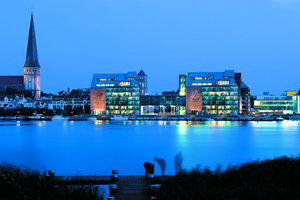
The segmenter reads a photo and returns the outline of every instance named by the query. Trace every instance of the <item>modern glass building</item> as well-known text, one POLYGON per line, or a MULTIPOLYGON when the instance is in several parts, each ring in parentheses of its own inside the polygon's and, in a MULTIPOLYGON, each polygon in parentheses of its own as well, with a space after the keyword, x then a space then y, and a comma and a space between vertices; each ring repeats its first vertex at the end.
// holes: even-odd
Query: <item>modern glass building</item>
POLYGON ((187 76, 182 74, 180 75, 179 76, 179 96, 186 96, 186 86, 187 76))
POLYGON ((107 114, 112 115, 126 115, 139 114, 139 110, 140 106, 139 105, 140 101, 139 92, 139 88, 137 87, 107 87, 106 90, 106 108, 107 114))
POLYGON ((202 87, 202 113, 205 114, 221 115, 238 114, 238 86, 206 86, 202 87))
POLYGON ((192 72, 188 73, 186 84, 186 107, 187 113, 192 114, 200 114, 227 115, 233 114, 235 115, 239 113, 239 106, 241 86, 241 73, 236 73, 232 70, 226 70, 223 72, 192 72))
POLYGON ((149 95, 141 96, 140 98, 141 114, 144 115, 185 115, 186 108, 185 105, 185 96, 181 96, 176 92, 163 92, 163 94, 161 95, 149 95))
POLYGON ((129 73, 115 74, 117 73, 105 74, 94 74, 91 86, 91 113, 97 115, 124 115, 139 114, 140 106, 140 96, 139 87, 136 79, 137 75, 136 72, 127 72, 129 73))
POLYGON ((258 96, 256 100, 254 102, 254 108, 257 112, 261 113, 278 114, 293 114, 294 110, 293 105, 293 97, 291 96, 272 96, 268 95, 270 96, 258 96))

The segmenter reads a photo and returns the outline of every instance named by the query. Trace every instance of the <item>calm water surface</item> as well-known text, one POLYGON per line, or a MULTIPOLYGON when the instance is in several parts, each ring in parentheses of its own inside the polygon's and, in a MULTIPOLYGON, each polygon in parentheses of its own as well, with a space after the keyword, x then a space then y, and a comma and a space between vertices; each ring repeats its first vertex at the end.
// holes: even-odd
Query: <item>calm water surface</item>
MULTIPOLYGON (((198 165, 207 166, 213 169, 219 164, 226 166, 230 164, 236 165, 253 160, 270 158, 283 155, 300 155, 300 122, 296 121, 270 122, 182 122, 149 122, 135 121, 119 122, 97 121, 74 122, 64 121, 51 121, 49 122, 0 122, 0 160, 18 165, 24 165, 36 169, 52 169, 59 175, 94 174, 110 174, 112 169, 119 169, 120 174, 144 174, 143 163, 147 161, 153 161, 154 156, 165 158, 167 162, 167 174, 174 174, 174 156, 181 151, 183 155, 183 168, 192 169, 198 165)), ((160 171, 156 165, 156 174, 160 171)))

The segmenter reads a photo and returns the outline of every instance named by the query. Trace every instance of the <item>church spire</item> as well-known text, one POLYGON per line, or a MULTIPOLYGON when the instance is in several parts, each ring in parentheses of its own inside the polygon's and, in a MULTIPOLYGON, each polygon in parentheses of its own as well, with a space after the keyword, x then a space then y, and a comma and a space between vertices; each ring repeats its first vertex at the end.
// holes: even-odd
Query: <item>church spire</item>
POLYGON ((27 50, 26 61, 24 67, 41 67, 39 66, 38 57, 36 41, 35 32, 34 26, 33 13, 31 13, 31 19, 29 32, 28 43, 27 50))

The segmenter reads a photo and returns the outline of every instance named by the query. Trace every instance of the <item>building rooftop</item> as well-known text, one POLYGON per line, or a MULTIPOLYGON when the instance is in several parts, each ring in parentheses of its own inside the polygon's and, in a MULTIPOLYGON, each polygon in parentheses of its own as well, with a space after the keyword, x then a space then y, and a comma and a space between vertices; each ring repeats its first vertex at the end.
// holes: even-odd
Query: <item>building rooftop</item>
POLYGON ((38 60, 37 46, 36 43, 35 30, 34 25, 33 14, 31 14, 30 28, 29 30, 28 43, 27 50, 26 61, 24 67, 40 67, 38 60))
POLYGON ((143 70, 139 70, 141 71, 136 75, 139 76, 147 76, 145 72, 143 70))
POLYGON ((122 86, 136 86, 135 79, 137 75, 136 72, 128 72, 126 73, 118 73, 100 74, 94 74, 93 77, 91 87, 92 89, 109 87, 122 86))
POLYGON ((223 72, 189 72, 187 78, 187 87, 195 87, 211 85, 233 85, 235 84, 234 73, 235 75, 234 70, 226 70, 223 72))
POLYGON ((24 80, 23 76, 0 76, 0 85, 15 85, 24 84, 24 80))

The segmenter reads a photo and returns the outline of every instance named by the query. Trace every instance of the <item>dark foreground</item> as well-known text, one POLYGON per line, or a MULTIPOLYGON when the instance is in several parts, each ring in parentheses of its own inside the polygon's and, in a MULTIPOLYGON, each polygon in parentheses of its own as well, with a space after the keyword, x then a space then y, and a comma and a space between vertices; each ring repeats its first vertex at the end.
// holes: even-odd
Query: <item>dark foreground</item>
POLYGON ((45 175, 41 175, 38 171, 33 171, 25 168, 23 169, 18 168, 12 165, 2 164, 0 167, 0 200, 51 200, 98 200, 103 198, 98 196, 98 188, 90 186, 84 187, 57 186, 51 177, 45 175))
POLYGON ((163 184, 158 194, 159 199, 164 200, 194 200, 199 199, 203 200, 222 199, 238 200, 251 199, 270 199, 274 200, 291 199, 300 199, 300 158, 281 157, 276 159, 244 164, 239 167, 230 167, 224 172, 222 172, 218 169, 213 172, 208 169, 196 170, 189 172, 185 172, 170 179, 163 184))
MULTIPOLYGON (((207 169, 196 169, 190 172, 184 172, 175 176, 157 177, 145 185, 161 183, 160 189, 153 193, 146 187, 141 187, 142 184, 136 180, 121 181, 122 175, 118 183, 118 192, 116 197, 121 197, 132 196, 126 199, 148 199, 152 196, 156 196, 159 200, 197 200, 228 199, 233 200, 264 199, 270 199, 274 200, 281 199, 300 199, 300 157, 281 157, 271 160, 267 160, 260 162, 246 163, 239 167, 228 167, 226 171, 221 171, 219 168, 214 171, 207 169), (136 198, 131 197, 135 194, 139 194, 136 198)), ((97 187, 88 186, 84 187, 68 183, 67 186, 58 183, 55 177, 43 175, 36 171, 32 171, 28 169, 18 168, 12 165, 2 164, 0 167, 0 200, 17 199, 58 200, 62 199, 71 200, 82 200, 89 199, 91 200, 102 199, 97 187)), ((145 182, 144 177, 140 180, 145 182)))

